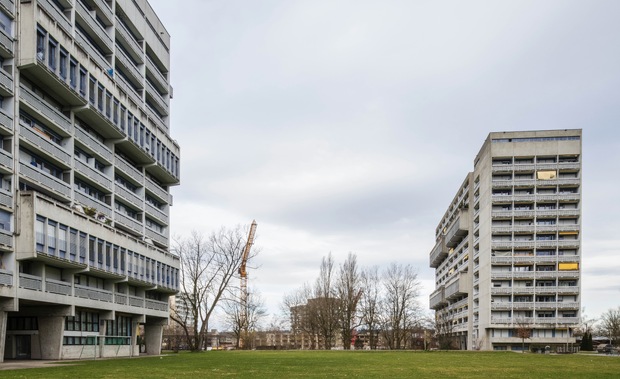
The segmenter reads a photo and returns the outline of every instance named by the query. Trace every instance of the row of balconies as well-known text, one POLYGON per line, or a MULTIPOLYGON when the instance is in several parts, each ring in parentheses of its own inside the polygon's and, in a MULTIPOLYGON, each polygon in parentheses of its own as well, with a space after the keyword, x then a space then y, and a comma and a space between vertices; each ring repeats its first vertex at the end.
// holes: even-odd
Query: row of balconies
POLYGON ((491 241, 491 249, 500 249, 523 248, 544 248, 551 247, 576 248, 580 247, 580 239, 568 240, 546 240, 524 241, 491 241))
POLYGON ((456 218, 449 227, 445 235, 446 246, 450 248, 456 247, 462 238, 467 235, 470 222, 469 212, 468 209, 460 209, 457 214, 456 218))
POLYGON ((579 286, 540 286, 520 287, 514 286, 512 287, 491 287, 491 293, 495 295, 498 294, 564 294, 575 294, 579 293, 579 286))
POLYGON ((499 271, 497 272, 491 272, 491 279, 552 279, 556 278, 565 279, 576 279, 580 277, 580 271, 499 271))
POLYGON ((513 309, 517 310, 530 309, 572 309, 576 310, 580 309, 580 304, 577 302, 491 302, 491 310, 506 310, 513 309))
POLYGON ((517 203, 522 202, 534 202, 555 201, 559 200, 566 201, 576 201, 580 200, 581 195, 579 193, 571 192, 555 192, 557 193, 531 194, 506 194, 496 193, 492 194, 492 199, 494 203, 515 202, 517 203))
POLYGON ((572 209, 568 209, 551 209, 529 210, 505 210, 501 209, 492 211, 492 218, 509 218, 513 217, 518 218, 549 217, 562 216, 580 216, 580 209, 576 208, 572 209))
POLYGON ((492 187, 495 188, 522 187, 531 187, 537 185, 546 186, 569 185, 574 186, 578 186, 581 182, 581 178, 550 179, 542 180, 544 179, 531 179, 510 179, 502 180, 500 179, 492 181, 492 187))
POLYGON ((533 222, 528 225, 514 225, 505 226, 501 224, 499 225, 492 225, 492 232, 504 233, 519 232, 529 232, 533 233, 538 232, 551 232, 574 231, 579 231, 581 225, 577 224, 565 224, 543 225, 536 224, 533 222))
POLYGON ((573 170, 580 169, 581 166, 579 162, 558 162, 556 163, 548 163, 510 164, 492 164, 492 170, 493 172, 518 171, 524 171, 547 170, 573 170))
POLYGON ((527 324, 528 326, 541 325, 557 324, 568 325, 574 325, 579 324, 580 321, 578 317, 542 317, 510 318, 501 318, 491 317, 491 324, 501 324, 518 325, 527 324))
POLYGON ((504 263, 508 264, 513 263, 528 263, 533 264, 537 263, 541 263, 570 262, 574 262, 580 258, 574 255, 545 255, 543 256, 516 256, 512 257, 508 256, 507 257, 501 256, 491 256, 491 263, 504 263))
MULTIPOLYGON (((50 279, 44 279, 36 276, 20 273, 18 286, 23 289, 40 292, 67 296, 92 300, 129 306, 139 308, 143 308, 159 311, 168 312, 168 302, 154 300, 120 293, 116 293, 102 289, 77 285, 73 285, 67 282, 50 279)), ((0 284, 10 279, 10 284, 4 284, 8 286, 12 285, 12 274, 0 272, 0 284)), ((136 309, 136 312, 140 312, 140 309, 136 309)), ((72 299, 67 301, 73 303, 72 299)))
POLYGON ((430 267, 435 268, 439 267, 439 265, 448 255, 448 249, 445 242, 445 237, 441 236, 433 249, 430 254, 430 267))

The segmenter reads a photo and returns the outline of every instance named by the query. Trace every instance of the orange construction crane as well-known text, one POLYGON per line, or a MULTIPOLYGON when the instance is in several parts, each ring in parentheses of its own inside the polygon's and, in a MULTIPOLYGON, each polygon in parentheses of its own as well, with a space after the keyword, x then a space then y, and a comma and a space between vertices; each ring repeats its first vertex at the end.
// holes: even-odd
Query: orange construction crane
MULTIPOLYGON (((243 253, 239 271, 241 283, 240 287, 241 293, 241 304, 240 323, 242 335, 247 335, 247 331, 248 327, 247 322, 247 305, 248 293, 247 284, 248 282, 246 266, 252 244, 253 244, 257 224, 255 220, 253 220, 250 229, 245 247, 243 253)), ((243 338, 240 338, 239 344, 241 349, 243 342, 243 338)))

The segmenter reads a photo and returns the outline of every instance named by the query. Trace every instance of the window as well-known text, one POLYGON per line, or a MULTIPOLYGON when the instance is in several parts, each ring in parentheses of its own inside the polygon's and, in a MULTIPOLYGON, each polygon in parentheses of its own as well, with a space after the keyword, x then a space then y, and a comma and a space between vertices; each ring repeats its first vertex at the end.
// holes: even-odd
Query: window
POLYGON ((79 86, 80 84, 80 94, 84 97, 86 97, 87 81, 88 81, 87 77, 88 77, 86 69, 82 68, 80 68, 80 74, 79 72, 80 81, 79 86))
POLYGON ((43 62, 45 58, 46 42, 47 32, 43 29, 39 27, 38 29, 37 27, 37 58, 38 60, 43 62))
POLYGON ((58 233, 58 247, 59 257, 61 258, 65 258, 67 249, 67 235, 68 227, 64 225, 60 224, 59 226, 58 233))
POLYGON ((575 271, 579 270, 579 263, 577 262, 561 262, 563 263, 559 263, 559 271, 575 271))
POLYGON ((542 171, 537 171, 537 179, 540 180, 547 180, 556 179, 557 177, 557 171, 553 170, 540 170, 542 171))
POLYGON ((56 70, 56 56, 57 52, 58 44, 53 38, 49 37, 48 46, 49 47, 48 54, 48 66, 51 70, 55 72, 56 70))
POLYGON ((47 238, 48 254, 53 255, 55 255, 56 247, 56 222, 49 220, 48 221, 47 234, 47 238))
POLYGON ((77 61, 72 57, 70 58, 69 67, 69 83, 71 87, 75 90, 77 87, 77 61))
POLYGON ((67 76, 68 57, 68 53, 65 49, 61 47, 60 50, 59 69, 59 73, 60 77, 64 80, 66 80, 67 76))
POLYGON ((36 247, 37 252, 44 252, 46 231, 45 232, 46 226, 45 219, 39 216, 37 216, 35 227, 35 231, 36 247))

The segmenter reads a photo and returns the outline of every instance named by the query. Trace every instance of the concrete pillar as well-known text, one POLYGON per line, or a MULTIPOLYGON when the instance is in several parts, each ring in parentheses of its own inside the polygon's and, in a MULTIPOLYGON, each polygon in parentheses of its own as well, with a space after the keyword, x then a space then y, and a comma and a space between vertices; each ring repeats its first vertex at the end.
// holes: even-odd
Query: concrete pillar
POLYGON ((41 359, 57 360, 62 359, 61 355, 63 340, 64 325, 65 317, 63 316, 38 316, 39 340, 41 355, 41 359))
POLYGON ((4 361, 5 350, 6 340, 6 329, 7 325, 8 313, 4 311, 0 311, 0 363, 4 361))
POLYGON ((145 344, 146 346, 146 353, 149 355, 161 355, 161 349, 163 330, 163 325, 159 324, 147 324, 144 325, 145 344))

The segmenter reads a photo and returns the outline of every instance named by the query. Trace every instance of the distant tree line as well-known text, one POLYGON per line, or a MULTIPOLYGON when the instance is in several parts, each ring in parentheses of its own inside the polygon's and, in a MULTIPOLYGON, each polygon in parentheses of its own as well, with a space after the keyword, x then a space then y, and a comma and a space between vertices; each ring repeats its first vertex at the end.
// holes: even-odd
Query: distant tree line
POLYGON ((319 349, 329 349, 336 347, 347 349, 354 347, 401 349, 410 347, 414 333, 426 322, 419 302, 420 286, 417 271, 409 264, 393 263, 381 270, 377 267, 359 268, 356 254, 350 253, 342 264, 336 266, 331 253, 322 259, 319 269, 319 275, 312 284, 307 283, 285 296, 283 302, 283 309, 290 321, 291 332, 294 336, 296 348, 319 349))

